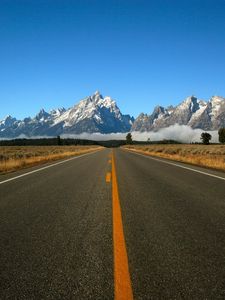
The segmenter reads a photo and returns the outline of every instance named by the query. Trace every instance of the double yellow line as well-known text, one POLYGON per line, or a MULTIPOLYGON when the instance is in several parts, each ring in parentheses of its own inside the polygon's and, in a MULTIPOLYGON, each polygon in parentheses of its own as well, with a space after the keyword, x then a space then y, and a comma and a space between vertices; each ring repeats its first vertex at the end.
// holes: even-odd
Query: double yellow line
MULTIPOLYGON (((123 227, 121 210, 119 196, 117 178, 116 173, 116 169, 114 153, 112 151, 112 157, 110 162, 112 163, 112 198, 113 220, 113 243, 114 265, 114 300, 133 300, 133 295, 131 282, 129 270, 128 259, 125 240, 124 235, 123 227)), ((111 173, 107 173, 106 177, 106 181, 108 182, 110 176, 111 178, 111 173)))

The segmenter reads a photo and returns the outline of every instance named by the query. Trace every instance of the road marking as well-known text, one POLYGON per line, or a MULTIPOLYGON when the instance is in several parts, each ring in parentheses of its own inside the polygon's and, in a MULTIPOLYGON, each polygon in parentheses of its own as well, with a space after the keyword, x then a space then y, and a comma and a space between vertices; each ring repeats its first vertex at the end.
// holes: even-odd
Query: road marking
POLYGON ((74 157, 68 159, 52 164, 48 166, 43 167, 29 172, 22 174, 6 180, 0 182, 0 185, 17 179, 23 177, 27 176, 40 171, 62 164, 72 160, 80 158, 85 156, 90 155, 99 151, 101 150, 98 150, 90 153, 88 153, 74 157))
POLYGON ((147 158, 157 161, 167 164, 175 166, 192 171, 198 173, 212 177, 223 180, 225 181, 225 178, 223 177, 212 174, 198 170, 188 167, 184 166, 171 162, 155 158, 151 157, 153 156, 148 156, 148 153, 147 155, 141 154, 137 152, 134 150, 126 150, 137 155, 147 158))
POLYGON ((106 177, 106 182, 109 183, 111 182, 111 172, 107 172, 106 177))
POLYGON ((118 191, 118 187, 116 173, 114 153, 112 156, 112 190, 113 212, 113 235, 114 257, 114 300, 133 300, 133 295, 130 276, 129 270, 128 259, 123 229, 122 218, 120 203, 118 191))

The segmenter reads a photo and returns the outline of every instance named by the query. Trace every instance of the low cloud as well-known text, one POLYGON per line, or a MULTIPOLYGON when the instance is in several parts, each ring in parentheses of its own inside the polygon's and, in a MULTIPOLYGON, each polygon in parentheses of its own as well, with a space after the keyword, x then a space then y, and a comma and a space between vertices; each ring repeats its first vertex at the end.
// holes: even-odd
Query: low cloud
MULTIPOLYGON (((156 132, 150 131, 152 132, 144 132, 142 133, 138 132, 134 132, 132 133, 133 139, 137 140, 144 141, 150 138, 151 141, 155 141, 159 140, 168 139, 176 140, 182 142, 189 143, 196 142, 200 142, 201 133, 205 131, 200 129, 192 129, 191 127, 184 125, 180 125, 176 124, 160 130, 156 132)), ((218 132, 216 131, 207 131, 209 133, 212 135, 212 142, 218 142, 218 132)))
MULTIPOLYGON (((175 140, 186 143, 199 142, 201 141, 200 136, 201 138, 201 133, 205 131, 200 129, 192 129, 191 127, 184 125, 180 125, 177 124, 161 129, 155 132, 154 131, 146 132, 132 132, 132 136, 134 140, 142 141, 146 141, 150 138, 151 141, 157 141, 165 139, 170 139, 175 140)), ((87 139, 96 141, 117 140, 125 140, 127 133, 113 133, 109 134, 93 133, 94 134, 86 133, 80 134, 61 134, 61 138, 87 139)), ((211 142, 218 142, 218 131, 206 131, 209 133, 213 136, 211 142)), ((35 139, 42 138, 54 138, 51 136, 39 136, 29 137, 24 135, 20 135, 20 136, 16 138, 31 138, 35 139)))
MULTIPOLYGON (((152 131, 148 132, 132 132, 132 136, 134 140, 142 141, 146 141, 150 138, 151 141, 157 141, 165 139, 170 139, 175 140, 186 143, 201 142, 201 133, 205 131, 200 129, 192 129, 191 127, 184 125, 180 125, 176 124, 165 128, 161 129, 156 132, 152 131)), ((116 133, 106 134, 94 133, 92 134, 85 133, 78 135, 62 135, 62 137, 87 139, 100 141, 101 140, 108 140, 112 139, 117 140, 122 140, 126 138, 127 133, 116 133)), ((206 131, 209 133, 213 136, 211 142, 218 142, 218 131, 206 131)))

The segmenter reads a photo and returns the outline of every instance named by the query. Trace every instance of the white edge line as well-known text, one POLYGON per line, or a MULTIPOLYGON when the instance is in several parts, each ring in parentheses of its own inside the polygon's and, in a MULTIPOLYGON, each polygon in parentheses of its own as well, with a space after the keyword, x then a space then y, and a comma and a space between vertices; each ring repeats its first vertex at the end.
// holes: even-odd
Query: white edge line
POLYGON ((133 153, 140 156, 151 159, 157 161, 167 164, 179 167, 185 169, 202 174, 219 179, 224 180, 225 182, 225 178, 223 177, 222 177, 205 172, 188 167, 184 166, 174 163, 159 159, 155 158, 151 156, 146 155, 139 153, 134 150, 127 150, 127 149, 125 150, 131 153, 133 153))
POLYGON ((40 171, 62 164, 72 160, 80 158, 85 156, 90 155, 99 151, 101 150, 96 150, 98 151, 94 151, 90 153, 88 153, 81 155, 76 156, 59 162, 52 164, 48 166, 43 167, 29 172, 19 175, 3 181, 0 181, 0 185, 17 179, 23 177, 27 176, 40 171))

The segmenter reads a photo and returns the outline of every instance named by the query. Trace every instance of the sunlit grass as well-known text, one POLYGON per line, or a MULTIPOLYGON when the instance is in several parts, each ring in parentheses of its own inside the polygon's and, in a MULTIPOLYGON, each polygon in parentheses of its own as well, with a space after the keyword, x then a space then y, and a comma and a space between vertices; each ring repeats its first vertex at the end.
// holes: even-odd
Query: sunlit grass
POLYGON ((136 145, 126 146, 124 147, 142 153, 154 156, 171 159, 172 160, 189 163, 191 164, 217 169, 225 171, 225 145, 193 145, 186 144, 182 145, 136 145))
POLYGON ((5 173, 32 166, 45 163, 75 156, 91 152, 101 148, 97 146, 17 146, 0 146, 0 173, 5 173))

